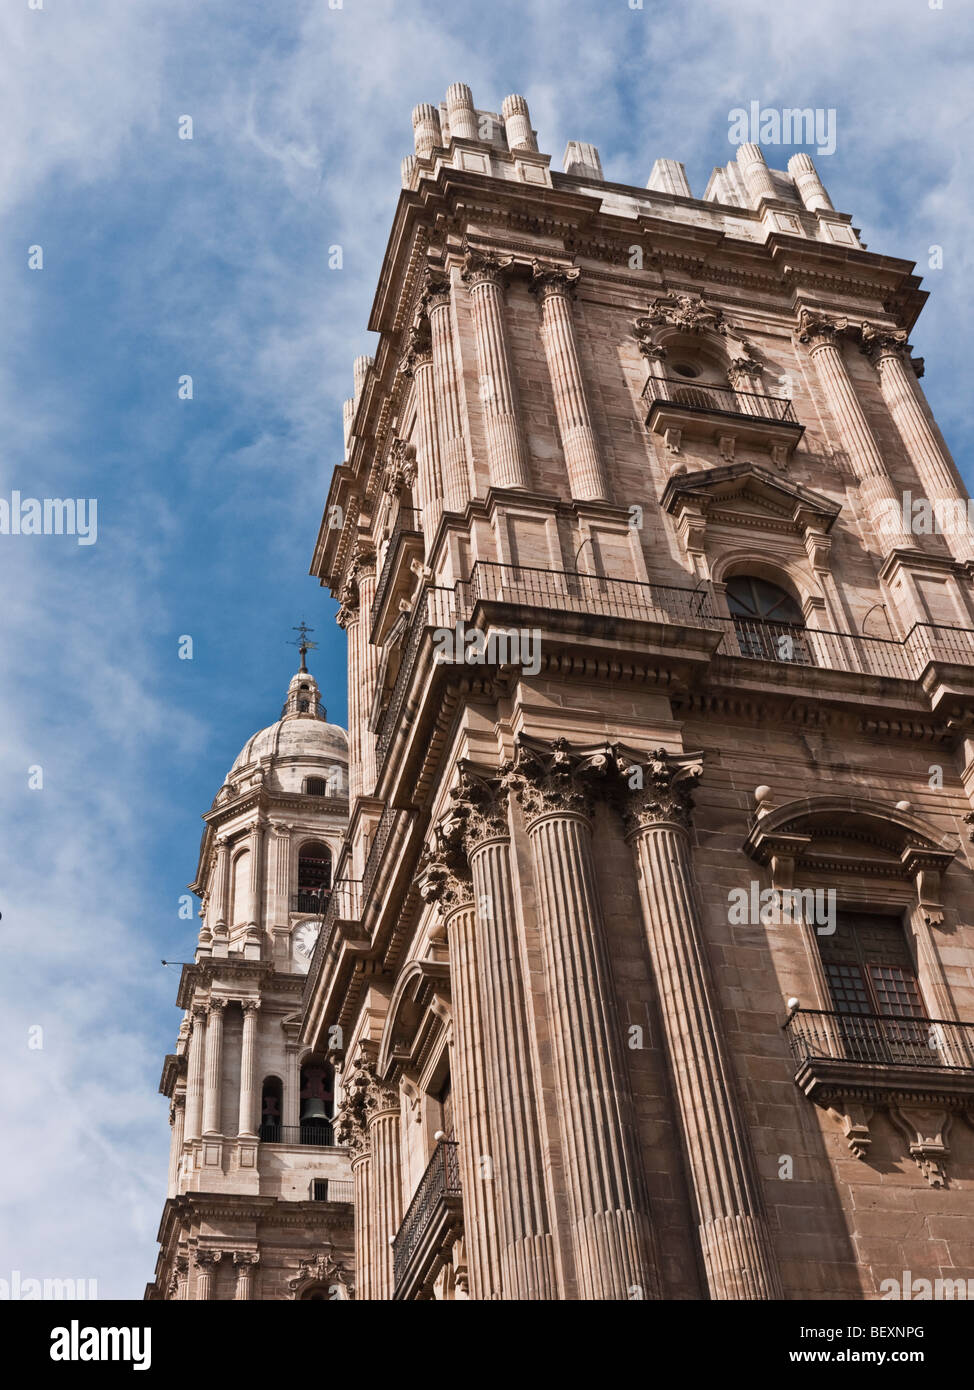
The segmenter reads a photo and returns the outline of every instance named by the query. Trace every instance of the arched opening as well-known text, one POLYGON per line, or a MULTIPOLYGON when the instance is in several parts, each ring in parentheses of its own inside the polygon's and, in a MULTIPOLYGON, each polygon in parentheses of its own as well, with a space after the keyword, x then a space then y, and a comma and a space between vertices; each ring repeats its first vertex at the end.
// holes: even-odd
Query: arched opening
POLYGON ((264 1079, 262 1087, 261 1118, 259 1137, 264 1142, 282 1142, 283 1093, 283 1087, 281 1079, 275 1076, 269 1076, 264 1079))
POLYGON ((298 862, 297 911, 316 913, 322 911, 330 895, 332 868, 332 854, 327 845, 318 841, 309 841, 300 847, 298 862))
POLYGON ((332 1121, 334 1106, 334 1072, 323 1058, 309 1056, 302 1065, 300 1075, 300 1143, 321 1146, 332 1146, 332 1121))
POLYGON ((299 1296, 299 1301, 330 1301, 329 1289, 325 1285, 319 1284, 314 1284, 305 1289, 299 1296))
POLYGON ((232 926, 247 924, 251 901, 250 886, 250 872, 251 860, 250 851, 245 849, 238 854, 233 860, 231 876, 231 907, 229 921, 232 926))
POLYGON ((782 588, 768 580, 755 575, 738 574, 726 582, 726 598, 733 621, 740 655, 752 658, 812 665, 803 614, 797 600, 782 588))

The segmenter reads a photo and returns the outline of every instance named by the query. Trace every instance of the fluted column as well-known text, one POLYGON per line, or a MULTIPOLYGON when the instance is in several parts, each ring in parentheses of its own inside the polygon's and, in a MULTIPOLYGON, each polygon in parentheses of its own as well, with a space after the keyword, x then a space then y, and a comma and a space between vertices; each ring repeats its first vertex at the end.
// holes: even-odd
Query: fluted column
POLYGON ((222 1251, 198 1251, 196 1255, 197 1279, 196 1301, 209 1301, 212 1297, 212 1289, 216 1266, 222 1258, 222 1251))
POLYGON ((437 413, 430 320, 424 319, 409 334, 408 349, 401 364, 401 372, 415 381, 418 430, 418 488, 425 544, 427 555, 432 544, 443 508, 443 489, 437 425, 437 413))
POLYGON ((372 617, 371 610, 375 589, 375 553, 364 546, 359 546, 351 564, 341 595, 342 607, 337 618, 348 634, 349 769, 350 801, 373 790, 376 776, 376 739, 367 726, 377 677, 378 651, 368 640, 372 617))
POLYGON ((576 268, 554 267, 535 260, 533 264, 532 290, 536 293, 541 307, 542 334, 572 498, 584 500, 608 500, 608 484, 586 397, 573 322, 572 295, 581 271, 576 268))
POLYGON ((907 453, 915 468, 928 500, 948 503, 952 523, 948 536, 949 548, 956 558, 965 561, 974 558, 974 541, 967 517, 967 498, 945 453, 923 410, 914 385, 916 378, 906 360, 909 349, 905 330, 886 331, 862 324, 862 349, 872 360, 878 372, 882 394, 907 453))
POLYGON ((234 1297, 236 1301, 250 1301, 253 1297, 253 1279, 260 1256, 257 1252, 235 1252, 233 1256, 234 1265, 237 1273, 237 1279, 234 1297))
POLYGON ((403 1212, 401 1162, 401 1127, 398 1089, 379 1081, 372 1072, 366 1096, 366 1106, 371 1157, 370 1174, 371 1193, 370 1258, 372 1298, 391 1301, 395 1287, 392 1242, 401 1225, 403 1212))
POLYGON ((336 619, 347 635, 347 649, 348 751, 349 801, 351 807, 362 790, 361 737, 361 711, 362 699, 359 678, 361 663, 361 641, 362 625, 358 601, 357 587, 352 591, 347 585, 342 594, 342 604, 336 619))
POLYGON ((247 925, 250 930, 257 929, 262 920, 261 903, 262 865, 262 846, 264 834, 264 826, 259 820, 251 828, 248 836, 250 853, 249 903, 247 925))
POLYGON ((180 1094, 173 1097, 170 1107, 171 1145, 168 1190, 168 1197, 177 1195, 182 1159, 182 1152, 185 1133, 185 1094, 180 1094))
POLYGON ((178 1257, 175 1263, 174 1277, 175 1283, 175 1301, 188 1301, 189 1265, 187 1257, 178 1257))
POLYGON ((204 1075, 206 1008, 201 1003, 192 1007, 192 1020, 189 1044, 184 1138, 187 1142, 200 1138, 201 1134, 204 1075))
POLYGON ((213 931, 225 931, 227 926, 229 887, 229 844, 225 837, 219 836, 216 843, 216 858, 214 868, 214 879, 211 897, 213 916, 213 923, 208 923, 213 931))
POLYGON ((443 509, 452 512, 462 512, 470 499, 472 492, 464 439, 458 375, 450 306, 451 286, 449 278, 440 272, 427 271, 422 304, 428 316, 431 341, 433 388, 435 404, 435 427, 438 439, 443 509))
POLYGON ((464 1234, 470 1297, 479 1301, 500 1296, 501 1275, 495 1203, 496 1164, 489 1126, 491 1107, 478 979, 479 967, 473 887, 462 850, 452 843, 447 829, 438 829, 438 848, 428 859, 421 888, 422 897, 436 900, 444 917, 450 957, 450 981, 453 1022, 453 1050, 451 1077, 454 1098, 464 1217, 464 1234))
POLYGON ((243 1004, 243 1026, 241 1048, 241 1067, 239 1101, 238 1133, 242 1135, 252 1135, 257 1133, 257 1083, 255 1067, 256 1057, 256 1034, 260 1005, 259 1001, 247 1000, 243 1004))
POLYGON ((361 760, 361 790, 363 795, 371 795, 374 790, 377 773, 376 750, 376 735, 369 730, 368 723, 377 680, 379 661, 379 649, 368 640, 373 616, 372 607, 376 586, 375 553, 362 554, 359 573, 360 633, 360 666, 356 676, 362 682, 362 701, 359 715, 361 722, 360 744, 361 760))
POLYGON ((809 345, 809 353, 830 406, 842 445, 861 474, 860 488, 867 513, 876 532, 883 535, 887 549, 897 546, 916 548, 915 538, 903 528, 901 497, 887 471, 881 453, 861 407, 846 368, 838 342, 844 323, 803 309, 799 315, 798 340, 809 345))
POLYGON ((282 924, 287 922, 290 908, 290 855, 291 825, 275 825, 275 858, 274 889, 276 904, 272 919, 274 923, 282 924))
MULTIPOLYGON (((444 824, 443 834, 468 854, 476 916, 476 936, 470 952, 479 976, 479 1008, 483 1050, 484 1116, 489 1117, 491 1166, 500 1248, 500 1269, 493 1282, 504 1299, 550 1301, 559 1296, 549 1203, 545 1182, 536 1079, 532 1065, 530 1024, 522 966, 511 865, 506 791, 495 778, 483 777, 467 764, 462 764, 454 816, 444 824)), ((456 984, 454 975, 453 996, 456 1014, 456 984)))
MULTIPOLYGON (((716 1299, 774 1299, 782 1297, 779 1274, 748 1134, 736 1100, 735 1085, 709 968, 693 883, 688 829, 692 805, 689 789, 703 768, 699 755, 670 757, 662 750, 650 755, 643 786, 627 792, 624 805, 627 834, 636 855, 641 907, 663 1023, 670 1069, 697 1212, 700 1243, 711 1296, 716 1299)), ((629 771, 641 766, 641 756, 628 750, 618 759, 629 771)))
POLYGON ((354 1230, 356 1298, 360 1301, 367 1301, 373 1298, 371 1251, 371 1149, 365 1107, 365 1093, 369 1078, 362 1068, 357 1068, 342 1076, 342 1103, 338 1113, 336 1128, 336 1143, 348 1149, 354 1185, 354 1230))
POLYGON ((207 1017, 203 1101, 203 1134, 221 1134, 222 1057, 223 1047, 223 1016, 227 1001, 223 999, 210 1000, 207 1017))
POLYGON ((504 274, 511 262, 488 253, 467 253, 462 277, 470 289, 480 368, 480 393, 485 422, 488 464, 491 484, 497 487, 526 488, 529 484, 527 457, 519 421, 504 319, 504 274))
POLYGON ((534 879, 551 1029, 551 1045, 579 1290, 583 1299, 659 1298, 660 1292, 657 1257, 635 1127, 634 1107, 628 1078, 593 858, 590 807, 584 784, 586 760, 571 753, 564 738, 549 745, 522 737, 505 779, 521 802, 533 854, 534 879))

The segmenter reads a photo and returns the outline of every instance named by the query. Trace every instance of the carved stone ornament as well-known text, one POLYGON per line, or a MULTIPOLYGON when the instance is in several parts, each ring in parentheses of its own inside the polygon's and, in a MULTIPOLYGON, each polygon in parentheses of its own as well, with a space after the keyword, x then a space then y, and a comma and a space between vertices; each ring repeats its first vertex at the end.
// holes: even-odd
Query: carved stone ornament
POLYGON ((547 815, 591 815, 593 799, 586 777, 585 759, 571 747, 567 739, 561 737, 549 742, 523 736, 517 739, 515 757, 505 764, 501 772, 501 786, 515 795, 529 824, 547 815))
POLYGON ((373 548, 360 542, 356 545, 340 595, 341 608, 357 609, 359 605, 359 586, 361 578, 365 575, 374 572, 377 557, 373 548))
POLYGON ((514 256, 501 256, 493 252, 485 251, 468 250, 465 257, 461 278, 471 289, 485 283, 503 284, 507 273, 514 262, 514 256))
POLYGON ((389 461, 383 485, 386 492, 393 496, 397 496, 404 490, 413 486, 417 470, 415 445, 397 437, 391 445, 389 461))
POLYGON ((493 840, 509 838, 508 807, 508 791, 499 775, 482 772, 466 759, 458 764, 459 781, 450 794, 454 807, 455 824, 459 825, 467 858, 480 846, 493 840))
POLYGON ((349 1149, 353 1161, 367 1156, 370 1151, 370 1143, 367 1127, 366 1095, 369 1082, 369 1077, 365 1067, 359 1066, 342 1078, 343 1100, 337 1116, 335 1135, 338 1144, 349 1149))
POLYGON ((945 1159, 949 1152, 947 1140, 953 1117, 952 1113, 941 1109, 895 1106, 889 1106, 890 1117, 907 1139, 910 1153, 931 1187, 946 1187, 945 1159))
POLYGON ((625 780, 626 789, 623 795, 622 812, 627 834, 635 834, 658 825, 669 823, 688 830, 693 808, 692 792, 703 773, 702 754, 670 754, 664 749, 653 750, 642 762, 637 751, 616 745, 613 750, 617 765, 625 780))
POLYGON ((565 266, 543 261, 537 258, 532 261, 530 292, 537 294, 542 304, 549 296, 560 295, 569 298, 573 297, 581 272, 577 267, 565 266))
POLYGON ((831 316, 802 306, 799 312, 797 330, 798 341, 814 347, 835 342, 838 336, 848 328, 848 319, 831 316))
POLYGON ((324 1285, 343 1291, 345 1298, 351 1300, 354 1296, 354 1285, 350 1276, 344 1265, 335 1255, 332 1246, 314 1256, 300 1261, 297 1274, 287 1281, 292 1298, 297 1298, 302 1291, 313 1285, 324 1285))
POLYGON ((646 315, 636 321, 635 328, 637 336, 642 336, 654 328, 665 326, 692 333, 708 331, 724 335, 727 331, 722 310, 708 305, 701 296, 693 294, 671 294, 654 299, 646 315))
POLYGON ((445 917, 474 903, 472 879, 463 845, 463 827, 461 819, 450 813, 434 829, 435 843, 426 849, 420 860, 418 878, 420 895, 424 902, 435 902, 445 917))
POLYGON ((903 357, 910 352, 907 330, 882 328, 863 322, 860 327, 861 351, 872 360, 877 363, 884 358, 892 355, 903 357))
POLYGON ((451 291, 451 285, 449 277, 445 272, 428 266, 424 273, 423 291, 420 298, 420 309, 422 313, 427 315, 439 308, 446 306, 449 302, 451 291))
POLYGON ((400 360, 399 370, 407 378, 412 377, 419 368, 432 363, 432 342, 428 319, 421 319, 407 331, 405 350, 400 360))

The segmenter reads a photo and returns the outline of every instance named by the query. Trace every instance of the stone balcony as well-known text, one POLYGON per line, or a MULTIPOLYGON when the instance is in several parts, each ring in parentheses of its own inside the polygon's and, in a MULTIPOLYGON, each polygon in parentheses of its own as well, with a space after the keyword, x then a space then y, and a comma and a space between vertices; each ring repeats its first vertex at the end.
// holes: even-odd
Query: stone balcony
POLYGON ((650 376, 643 393, 649 407, 645 423, 650 431, 661 436, 672 451, 679 451, 684 438, 713 442, 732 455, 738 446, 758 447, 768 451, 780 465, 786 462, 804 433, 804 426, 798 422, 790 399, 713 384, 673 378, 650 376))

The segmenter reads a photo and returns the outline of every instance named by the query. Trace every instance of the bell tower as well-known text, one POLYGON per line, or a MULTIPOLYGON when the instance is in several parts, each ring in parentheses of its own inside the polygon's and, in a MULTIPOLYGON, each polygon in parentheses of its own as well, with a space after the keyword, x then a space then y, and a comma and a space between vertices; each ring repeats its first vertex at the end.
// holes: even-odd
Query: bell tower
POLYGON ((332 891, 332 872, 347 822, 348 760, 345 730, 328 723, 316 680, 307 667, 308 629, 300 625, 301 666, 290 681, 280 718, 247 741, 207 811, 193 890, 201 899, 201 923, 194 962, 183 967, 176 1003, 184 1010, 175 1052, 165 1059, 160 1089, 169 1099, 172 1130, 168 1195, 159 1234, 162 1251, 146 1297, 161 1299, 346 1298, 353 1296, 351 1181, 346 1158, 333 1132, 334 1072, 326 1057, 299 1043, 301 995, 318 931, 332 891))

